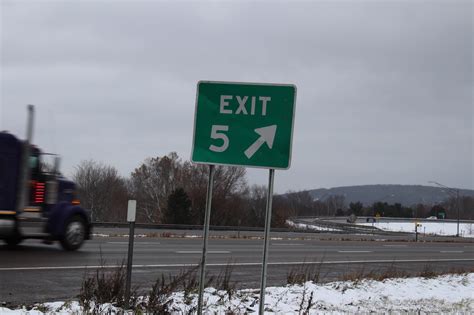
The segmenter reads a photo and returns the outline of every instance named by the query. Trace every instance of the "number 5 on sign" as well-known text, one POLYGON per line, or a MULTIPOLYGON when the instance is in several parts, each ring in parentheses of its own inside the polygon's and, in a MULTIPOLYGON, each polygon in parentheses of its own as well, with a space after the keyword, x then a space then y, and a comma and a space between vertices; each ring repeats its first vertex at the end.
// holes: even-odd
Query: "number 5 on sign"
POLYGON ((229 126, 221 125, 213 125, 212 127, 211 134, 211 138, 214 139, 221 139, 222 141, 222 146, 210 145, 209 149, 214 152, 223 152, 228 148, 229 144, 229 139, 225 133, 222 132, 227 131, 229 130, 229 126))

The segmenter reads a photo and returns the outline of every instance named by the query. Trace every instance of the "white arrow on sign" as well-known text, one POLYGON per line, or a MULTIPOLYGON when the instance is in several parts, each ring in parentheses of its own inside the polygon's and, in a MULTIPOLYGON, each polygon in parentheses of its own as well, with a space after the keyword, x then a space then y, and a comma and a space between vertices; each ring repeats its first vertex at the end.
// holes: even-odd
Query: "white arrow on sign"
POLYGON ((272 125, 266 127, 258 128, 254 130, 256 133, 260 135, 260 137, 248 148, 244 152, 248 159, 250 159, 259 149, 266 142, 268 146, 271 150, 272 149, 277 127, 277 125, 272 125))

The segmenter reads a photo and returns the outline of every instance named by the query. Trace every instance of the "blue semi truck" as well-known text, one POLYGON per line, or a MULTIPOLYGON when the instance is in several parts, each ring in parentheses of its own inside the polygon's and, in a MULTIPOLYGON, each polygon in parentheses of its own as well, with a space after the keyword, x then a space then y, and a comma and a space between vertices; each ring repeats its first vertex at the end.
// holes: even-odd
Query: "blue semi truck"
POLYGON ((55 155, 42 153, 40 149, 31 144, 34 115, 34 106, 28 105, 28 123, 26 140, 21 140, 7 132, 0 132, 0 238, 10 247, 16 246, 23 240, 29 238, 42 239, 46 243, 51 244, 58 240, 65 250, 77 250, 91 236, 91 224, 89 212, 82 208, 76 194, 75 184, 62 176, 59 171, 59 157, 55 155), (45 163, 45 156, 54 156, 54 163, 45 163))

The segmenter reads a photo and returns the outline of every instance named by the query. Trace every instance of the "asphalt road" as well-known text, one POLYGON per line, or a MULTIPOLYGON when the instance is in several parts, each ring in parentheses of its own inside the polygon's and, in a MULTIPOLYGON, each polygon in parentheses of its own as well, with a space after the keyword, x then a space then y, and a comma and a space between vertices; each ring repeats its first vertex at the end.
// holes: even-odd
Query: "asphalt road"
MULTIPOLYGON (((269 262, 267 286, 286 284, 287 273, 304 263, 318 263, 322 280, 334 280, 355 272, 383 271, 391 266, 410 273, 416 273, 428 266, 436 270, 447 270, 453 268, 471 268, 474 264, 474 243, 470 240, 451 242, 412 242, 396 240, 388 241, 386 237, 375 237, 371 240, 353 241, 349 236, 342 239, 326 240, 333 238, 322 235, 314 238, 307 238, 292 236, 288 238, 276 233, 270 243, 269 262)), ((39 241, 27 240, 15 251, 0 245, 0 302, 6 302, 8 306, 12 304, 64 300, 78 295, 84 277, 93 273, 101 264, 110 267, 116 266, 126 259, 128 243, 126 237, 96 237, 77 252, 66 252, 60 249, 59 245, 44 245, 39 241)), ((137 286, 143 291, 147 291, 161 274, 175 274, 187 266, 199 263, 203 241, 199 238, 144 237, 135 239, 133 285, 137 286)), ((263 241, 259 239, 214 238, 209 241, 208 268, 210 276, 219 274, 229 262, 234 264, 232 280, 238 282, 238 287, 259 288, 263 241)), ((196 234, 189 231, 188 236, 196 234)))

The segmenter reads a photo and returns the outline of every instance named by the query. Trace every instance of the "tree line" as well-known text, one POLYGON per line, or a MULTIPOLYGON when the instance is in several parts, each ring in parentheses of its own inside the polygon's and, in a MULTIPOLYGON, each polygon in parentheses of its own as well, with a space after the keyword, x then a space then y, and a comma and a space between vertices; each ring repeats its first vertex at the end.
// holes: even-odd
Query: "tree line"
MULTIPOLYGON (((116 168, 108 165, 91 160, 81 162, 76 168, 72 176, 78 187, 78 194, 82 204, 85 208, 90 209, 93 221, 123 222, 126 217, 127 200, 132 199, 137 200, 137 222, 150 223, 177 224, 203 224, 209 169, 207 165, 195 164, 188 161, 183 161, 176 153, 172 152, 165 156, 145 159, 128 177, 121 177, 116 168)), ((249 186, 247 182, 245 168, 239 167, 215 166, 213 197, 211 216, 211 224, 216 225, 241 226, 263 226, 265 217, 266 191, 264 186, 255 185, 249 186)), ((273 207, 272 226, 284 226, 286 219, 292 214, 287 212, 286 199, 280 196, 274 196, 273 207)))
MULTIPOLYGON (((114 222, 125 222, 128 199, 137 199, 137 222, 146 223, 179 224, 193 224, 198 225, 203 223, 209 170, 208 165, 196 164, 183 160, 174 152, 161 157, 147 158, 127 177, 121 176, 115 167, 91 160, 83 161, 76 167, 72 177, 78 187, 78 192, 82 205, 91 211, 93 221, 114 222)), ((470 209, 474 209, 474 198, 462 197, 458 200, 451 198, 436 207, 421 204, 410 207, 404 207, 399 204, 375 203, 368 207, 359 202, 346 204, 344 196, 337 195, 329 196, 323 200, 315 200, 308 191, 290 192, 283 195, 275 195, 273 201, 272 227, 283 227, 288 218, 296 216, 338 216, 347 215, 367 216, 424 217, 435 215, 442 209, 446 209, 447 218, 454 218, 457 200, 459 203, 461 218, 474 219, 470 209)), ((216 166, 211 216, 211 225, 244 226, 263 226, 265 218, 266 186, 254 185, 250 186, 247 181, 245 167, 216 166)))
POLYGON ((371 205, 365 205, 360 202, 350 202, 348 206, 343 195, 333 195, 329 196, 323 200, 315 200, 308 191, 301 191, 299 192, 291 192, 287 194, 288 201, 297 216, 349 216, 353 214, 356 216, 365 216, 370 217, 375 216, 409 218, 426 218, 431 216, 435 216, 439 218, 452 219, 457 218, 457 212, 459 207, 459 215, 461 219, 474 219, 474 198, 469 196, 451 197, 439 204, 433 205, 420 203, 410 206, 404 206, 399 203, 375 202, 371 205))

